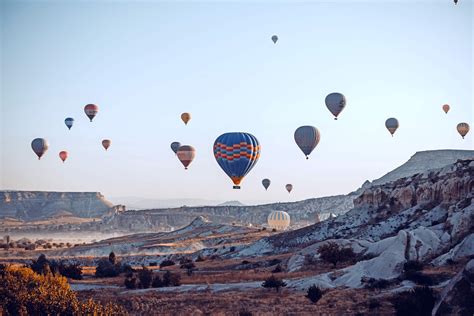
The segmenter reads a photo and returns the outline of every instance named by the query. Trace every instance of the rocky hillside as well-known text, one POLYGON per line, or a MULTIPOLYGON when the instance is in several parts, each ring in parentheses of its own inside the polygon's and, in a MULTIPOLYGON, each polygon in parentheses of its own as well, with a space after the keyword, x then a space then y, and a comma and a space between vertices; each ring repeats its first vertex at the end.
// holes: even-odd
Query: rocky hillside
POLYGON ((55 216, 67 214, 78 217, 100 217, 109 211, 113 205, 108 201, 104 197, 100 192, 49 192, 27 191, 0 191, 0 218, 4 218, 9 217, 27 221, 50 218, 55 216))
POLYGON ((378 179, 372 181, 371 185, 381 185, 404 177, 408 177, 415 174, 425 172, 432 169, 437 169, 456 162, 457 160, 472 159, 474 158, 474 150, 432 150, 426 151, 416 152, 407 162, 378 179))

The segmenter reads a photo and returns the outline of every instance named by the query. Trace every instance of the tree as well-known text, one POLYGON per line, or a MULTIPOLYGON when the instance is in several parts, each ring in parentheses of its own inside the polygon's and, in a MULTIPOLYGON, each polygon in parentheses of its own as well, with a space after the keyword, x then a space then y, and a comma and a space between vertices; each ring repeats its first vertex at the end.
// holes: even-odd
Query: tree
POLYGON ((160 264, 160 268, 167 267, 167 266, 171 266, 175 265, 175 262, 173 260, 167 259, 163 261, 160 264))
POLYGON ((272 271, 272 273, 279 273, 283 272, 283 268, 282 267, 279 263, 272 271))
POLYGON ((187 275, 190 276, 192 275, 194 271, 196 266, 195 266, 194 262, 190 261, 192 262, 188 262, 181 265, 181 268, 183 268, 187 270, 187 275))
POLYGON ((127 289, 136 289, 137 287, 137 281, 136 277, 132 276, 130 277, 126 277, 124 281, 124 284, 127 289))
POLYGON ((114 277, 119 275, 120 274, 120 270, 116 268, 116 266, 111 263, 110 260, 108 260, 104 258, 100 259, 100 260, 96 269, 95 276, 98 277, 114 277))
POLYGON ((262 287, 267 288, 275 288, 276 292, 279 292, 281 287, 285 287, 287 284, 282 280, 273 275, 268 278, 262 283, 262 287))
POLYGON ((164 274, 163 279, 163 286, 167 287, 170 286, 179 286, 181 285, 180 280, 181 278, 179 274, 174 274, 169 271, 168 271, 164 274))
POLYGON ((153 279, 151 286, 151 287, 155 288, 159 288, 164 286, 164 282, 163 281, 159 275, 156 275, 153 279))
POLYGON ((345 248, 339 245, 335 242, 329 242, 319 247, 318 252, 320 254, 320 258, 325 261, 333 264, 334 267, 336 267, 337 263, 347 261, 354 259, 356 255, 353 250, 349 247, 345 248))
POLYGON ((316 303, 322 298, 323 294, 322 290, 317 286, 315 285, 311 285, 307 291, 306 297, 307 297, 311 302, 316 303))
POLYGON ((149 270, 144 265, 141 270, 138 273, 138 279, 140 280, 140 284, 141 288, 149 288, 152 282, 153 278, 153 271, 149 270))
POLYGON ((35 273, 44 275, 51 271, 50 267, 51 263, 46 257, 46 255, 42 254, 41 253, 37 260, 33 260, 31 264, 30 263, 30 267, 35 273))
POLYGON ((65 277, 49 273, 42 275, 35 273, 32 269, 25 267, 5 267, 0 274, 0 309, 6 315, 126 315, 126 311, 122 308, 114 304, 102 305, 90 300, 83 303, 78 300, 74 291, 72 291, 65 277))
POLYGON ((115 265, 117 264, 117 260, 114 252, 110 252, 109 257, 109 259, 108 259, 111 264, 115 265))
POLYGON ((434 306, 436 299, 433 290, 426 286, 421 287, 416 287, 413 291, 405 292, 401 293, 393 299, 393 303, 397 316, 427 316, 431 315, 432 310, 434 306))

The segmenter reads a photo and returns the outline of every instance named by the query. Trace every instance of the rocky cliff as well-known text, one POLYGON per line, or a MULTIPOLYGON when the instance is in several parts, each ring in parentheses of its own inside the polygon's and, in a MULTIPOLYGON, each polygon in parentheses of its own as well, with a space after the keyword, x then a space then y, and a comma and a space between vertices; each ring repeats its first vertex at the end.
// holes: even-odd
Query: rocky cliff
POLYGON ((10 217, 27 221, 50 218, 62 214, 68 214, 79 217, 100 217, 109 211, 113 205, 108 201, 104 197, 101 193, 95 192, 48 192, 26 191, 0 191, 0 218, 10 217))

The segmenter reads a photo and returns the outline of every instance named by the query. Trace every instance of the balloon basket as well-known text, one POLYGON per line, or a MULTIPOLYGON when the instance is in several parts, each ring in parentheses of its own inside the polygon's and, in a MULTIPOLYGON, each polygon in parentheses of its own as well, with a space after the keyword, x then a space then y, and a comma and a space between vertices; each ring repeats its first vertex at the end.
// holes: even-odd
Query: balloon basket
POLYGON ((240 186, 233 186, 233 189, 240 189, 240 186))

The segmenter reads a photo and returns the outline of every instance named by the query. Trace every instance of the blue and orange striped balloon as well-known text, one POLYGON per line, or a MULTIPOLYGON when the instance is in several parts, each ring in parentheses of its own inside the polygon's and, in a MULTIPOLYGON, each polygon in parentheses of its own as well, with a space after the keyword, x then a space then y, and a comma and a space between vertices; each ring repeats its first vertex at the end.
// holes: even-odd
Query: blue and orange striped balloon
POLYGON ((224 133, 216 139, 213 149, 216 161, 226 174, 230 177, 234 184, 233 189, 240 189, 240 184, 243 178, 247 175, 257 162, 260 156, 260 146, 256 137, 248 133, 238 132, 224 133))

